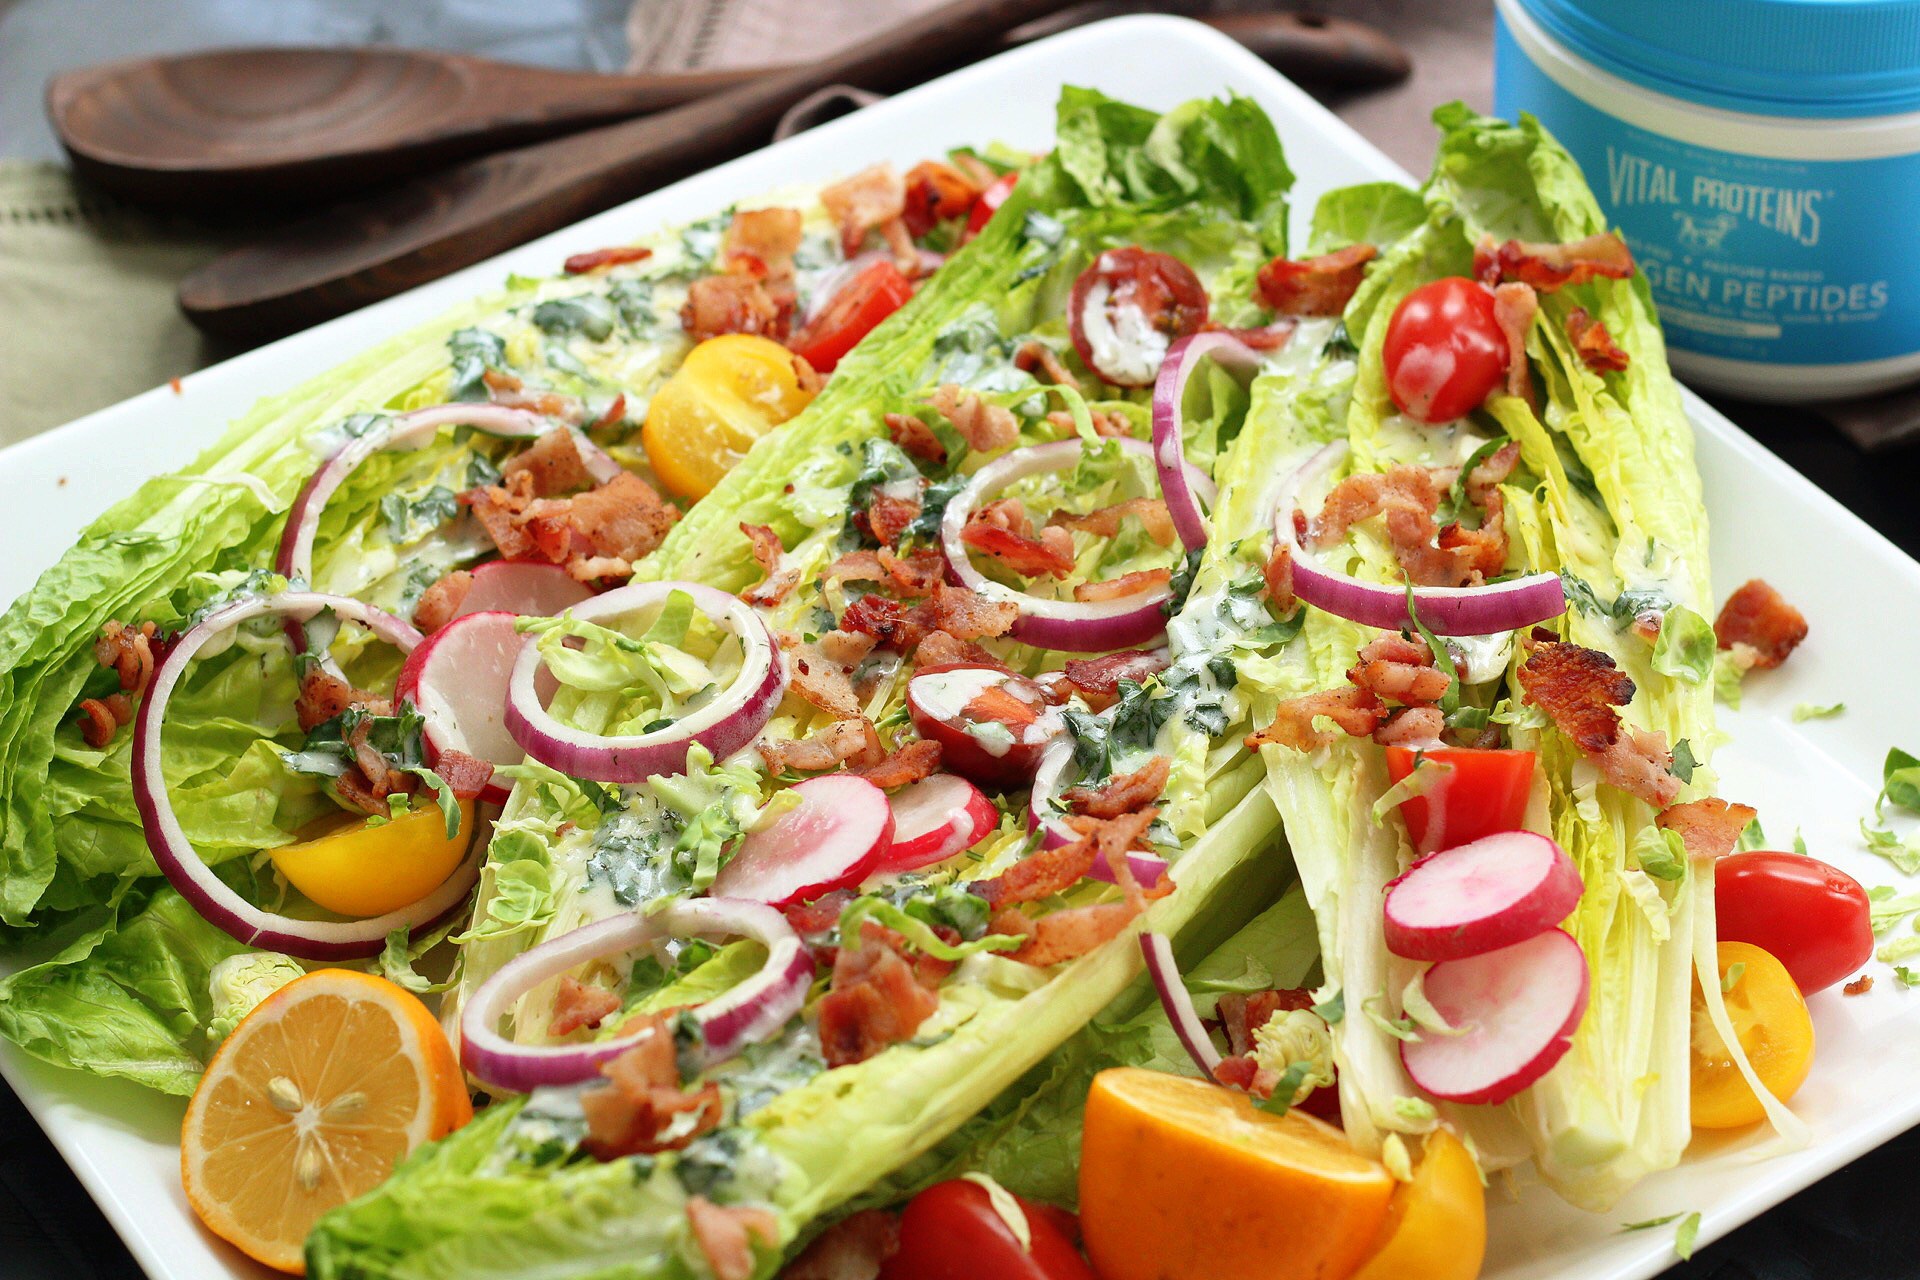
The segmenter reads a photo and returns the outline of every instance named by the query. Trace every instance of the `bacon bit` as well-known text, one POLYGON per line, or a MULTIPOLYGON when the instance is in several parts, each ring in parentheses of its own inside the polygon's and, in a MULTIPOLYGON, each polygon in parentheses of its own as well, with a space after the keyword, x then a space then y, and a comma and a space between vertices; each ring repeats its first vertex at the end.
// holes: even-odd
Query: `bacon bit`
POLYGON ((1018 606, 1008 601, 994 601, 967 588, 956 587, 935 580, 927 610, 932 627, 962 641, 1001 636, 1010 630, 1019 617, 1018 606))
POLYGON ((469 570, 455 569, 436 580, 422 595, 412 616, 413 624, 424 633, 430 634, 444 626, 456 616, 473 583, 474 576, 469 570))
POLYGON ((1863 973, 1843 986, 1843 994, 1850 996, 1859 996, 1868 993, 1873 987, 1875 980, 1872 975, 1863 973))
POLYGON ((527 559, 534 551, 533 539, 525 529, 526 510, 533 500, 530 476, 516 477, 504 485, 477 487, 460 495, 460 501, 470 509, 502 556, 508 559, 527 559))
POLYGON ((886 581, 886 571, 876 551, 861 549, 843 554, 829 565, 824 575, 825 580, 836 582, 849 580, 879 582, 886 581))
POLYGON ((1278 744, 1302 751, 1309 751, 1335 741, 1335 735, 1318 727, 1315 721, 1324 715, 1349 736, 1369 736, 1387 716, 1387 710, 1372 693, 1355 686, 1302 695, 1282 701, 1276 708, 1274 718, 1268 726, 1247 736, 1243 741, 1250 750, 1269 744, 1278 744))
POLYGON ((921 983, 913 966, 885 941, 885 931, 863 925, 859 947, 841 948, 835 960, 830 992, 818 1003, 818 1028, 824 1056, 830 1068, 863 1062, 892 1044, 908 1039, 938 1007, 938 994, 921 983))
POLYGON ((1018 434, 1018 421, 1009 409, 988 403, 976 394, 948 382, 937 388, 928 404, 957 430, 971 449, 984 452, 1001 449, 1015 442, 1018 434))
POLYGON ((1588 368, 1596 372, 1622 372, 1630 366, 1630 356, 1616 344, 1604 323, 1594 318, 1584 308, 1576 306, 1570 310, 1566 322, 1567 332, 1577 354, 1588 368))
MULTIPOLYGON (((1151 808, 1112 819, 1086 819, 1087 827, 1075 841, 1038 851, 1020 860, 997 877, 975 883, 971 889, 996 909, 1046 899, 1076 885, 1089 874, 1097 859, 1116 846, 1122 855, 1138 840, 1158 813, 1151 808)), ((1012 930, 1025 935, 1026 927, 1012 930)))
POLYGON ((1113 579, 1077 584, 1073 589, 1073 596, 1076 602, 1103 602, 1127 597, 1169 585, 1171 578, 1171 570, 1163 568, 1129 572, 1113 579))
POLYGON ((779 1272, 779 1280, 877 1280, 884 1265, 898 1250, 900 1233, 898 1219, 894 1214, 878 1209, 867 1209, 854 1214, 829 1227, 779 1272))
POLYGON ((1293 563, 1290 544, 1276 540, 1272 551, 1263 568, 1262 574, 1269 611, 1277 618, 1289 617, 1297 606, 1293 583, 1293 563))
POLYGON ((542 415, 577 423, 585 416, 584 404, 577 398, 549 390, 527 391, 521 377, 506 371, 488 368, 483 371, 482 380, 488 389, 491 402, 506 407, 528 410, 542 415))
MULTIPOLYGON (((80 717, 77 723, 84 742, 93 749, 104 749, 112 740, 120 725, 127 722, 118 717, 106 700, 90 698, 81 701, 78 707, 80 717)), ((114 697, 125 703, 124 695, 115 693, 114 697)))
POLYGON ((855 775, 864 778, 884 790, 892 790, 926 778, 938 770, 943 750, 937 741, 917 738, 874 764, 858 766, 850 771, 855 775))
POLYGON ((1663 830, 1672 830, 1680 835, 1690 860, 1710 863, 1733 852, 1741 836, 1758 814, 1751 806, 1725 801, 1716 797, 1707 797, 1681 804, 1671 805, 1656 816, 1656 825, 1663 830))
POLYGON ((850 761, 862 764, 877 764, 885 757, 875 726, 862 715, 834 721, 801 740, 763 740, 756 749, 772 771, 778 773, 787 771, 813 773, 834 769, 850 761))
POLYGON ((897 498, 884 492, 876 491, 872 495, 866 514, 866 522, 875 539, 884 546, 891 547, 896 546, 907 529, 920 514, 921 504, 918 498, 897 498))
POLYGON ((636 561, 655 549, 682 514, 637 475, 624 470, 603 485, 567 500, 566 517, 577 535, 585 539, 592 555, 636 561))
POLYGON ((1149 537, 1157 544, 1164 547, 1172 544, 1176 535, 1165 500, 1141 497, 1130 499, 1097 509, 1084 515, 1077 515, 1057 510, 1049 517, 1048 524, 1107 538, 1117 537, 1125 518, 1132 517, 1138 520, 1149 537))
POLYGON ((1060 526, 1048 526, 1037 539, 995 521, 991 513, 1003 504, 995 503, 971 512, 962 530, 962 543, 1000 561, 1015 572, 1029 577, 1046 576, 1065 578, 1075 565, 1071 535, 1060 526))
POLYGON ((895 590, 904 597, 917 598, 929 596, 944 582, 945 558, 940 552, 931 548, 922 548, 905 557, 898 556, 892 550, 882 548, 878 554, 879 562, 895 590))
POLYGON ((1311 993, 1304 989, 1273 989, 1247 994, 1227 993, 1220 996, 1215 1010, 1233 1055, 1250 1054, 1255 1047, 1254 1030, 1265 1025, 1277 1014, 1312 1009, 1314 1002, 1311 993))
MULTIPOLYGON (((1122 412, 1111 410, 1089 409, 1089 417, 1095 436, 1101 438, 1130 438, 1134 434, 1132 421, 1122 412)), ((1072 414, 1067 411, 1056 411, 1046 414, 1046 421, 1057 429, 1061 436, 1072 436, 1078 430, 1072 414)))
POLYGON ((992 654, 979 646, 960 639, 943 630, 936 630, 926 634, 912 654, 916 666, 935 666, 958 662, 993 663, 997 661, 992 654))
POLYGON ((1525 399, 1530 406, 1535 403, 1526 348, 1527 337, 1538 311, 1538 298, 1532 287, 1523 283, 1502 283, 1494 288, 1494 310, 1496 321, 1506 340, 1508 349, 1507 393, 1525 399))
POLYGON ((1441 735, 1446 727, 1444 714, 1435 706, 1407 706, 1392 712, 1371 737, 1375 743, 1384 746, 1400 746, 1418 748, 1434 748, 1442 745, 1441 735))
POLYGON ((686 1211, 692 1235, 716 1280, 750 1280, 756 1268, 754 1241, 770 1251, 779 1245, 778 1219, 770 1209, 754 1206, 718 1206, 698 1194, 688 1197, 686 1211))
POLYGON ((1681 784, 1668 770, 1672 760, 1661 734, 1624 727, 1615 708, 1631 702, 1636 687, 1607 654, 1562 641, 1538 642, 1517 673, 1527 700, 1545 711, 1560 731, 1598 768, 1609 783, 1660 808, 1671 804, 1681 784))
POLYGON ((570 975, 563 975, 560 979, 554 1002, 554 1015, 548 1027, 548 1035, 556 1038, 566 1036, 582 1028, 597 1029, 605 1018, 622 1007, 621 997, 610 990, 584 983, 570 975))
POLYGON ((903 216, 906 208, 906 184, 889 163, 882 162, 823 189, 818 198, 840 227, 842 256, 852 258, 859 253, 869 232, 903 216))
POLYGON ((1488 236, 1475 249, 1475 274, 1485 282, 1518 281, 1544 293, 1585 283, 1599 277, 1622 279, 1632 276, 1634 265, 1630 249, 1618 235, 1604 231, 1569 243, 1541 243, 1507 240, 1495 248, 1488 236))
POLYGON ((1339 542, 1354 523, 1384 513, 1388 539, 1396 559, 1409 581, 1417 585, 1440 586, 1478 585, 1470 554, 1435 545, 1439 532, 1434 518, 1444 485, 1452 482, 1447 470, 1401 465, 1384 472, 1355 475, 1342 480, 1329 494, 1319 515, 1306 523, 1308 544, 1322 550, 1339 542))
POLYGON ((793 256, 801 244, 803 233, 803 218, 798 210, 781 207, 736 211, 721 242, 719 258, 724 270, 775 282, 790 281, 793 275, 793 256))
POLYGON ((1505 482, 1515 470, 1520 458, 1520 448, 1517 442, 1509 441, 1479 463, 1467 473, 1463 487, 1469 500, 1477 506, 1487 507, 1491 498, 1497 496, 1497 486, 1505 482))
POLYGON ((344 680, 315 665, 306 671, 300 682, 295 701, 296 718, 301 730, 308 731, 342 714, 351 707, 371 701, 372 695, 357 689, 344 680))
POLYGON ((158 628, 153 621, 146 621, 133 628, 116 620, 108 620, 103 626, 94 646, 95 659, 100 666, 112 668, 118 678, 121 690, 136 697, 143 696, 151 680, 156 663, 153 647, 158 628))
POLYGON ((549 498, 591 487, 596 483, 581 454, 576 433, 565 427, 556 427, 540 436, 532 446, 508 461, 502 469, 503 481, 523 473, 528 475, 532 494, 537 497, 549 498))
POLYGON ((868 594, 848 605, 840 620, 840 629, 872 637, 876 644, 904 654, 920 643, 928 629, 916 610, 910 610, 901 603, 876 594, 868 594))
POLYGON ((1356 664, 1347 673, 1352 684, 1382 699, 1389 699, 1411 706, 1432 705, 1445 696, 1450 684, 1448 677, 1436 667, 1433 654, 1425 644, 1412 641, 1402 634, 1388 633, 1378 637, 1359 651, 1356 664))
POLYGON ((671 1026, 665 1011, 638 1016, 626 1025, 641 1035, 636 1044, 599 1068, 607 1083, 583 1091, 579 1100, 588 1125, 584 1147, 597 1159, 605 1162, 622 1156, 680 1149, 721 1122, 723 1111, 719 1087, 710 1083, 688 1093, 680 1085, 671 1026), (684 1113, 695 1117, 690 1125, 675 1124, 684 1113))
POLYGON ((1497 492, 1490 495, 1487 514, 1479 529, 1470 529, 1455 521, 1440 529, 1438 545, 1443 551, 1452 554, 1479 582, 1495 577, 1504 572, 1510 544, 1504 526, 1504 501, 1497 492))
POLYGON ((832 890, 806 903, 792 904, 781 909, 789 924, 804 938, 815 938, 836 928, 845 907, 856 895, 850 890, 832 890))
POLYGON ((728 334, 764 335, 779 341, 786 336, 791 322, 792 302, 776 298, 760 280, 741 274, 720 274, 693 280, 680 314, 683 329, 696 343, 712 337, 728 334))
POLYGON ((995 915, 990 925, 992 932, 1024 937, 1026 942, 1020 948, 1008 954, 1009 959, 1037 967, 1046 967, 1080 958, 1120 934, 1140 913, 1132 902, 1113 902, 1054 911, 1033 921, 1017 908, 1007 908, 995 915))
POLYGON ((653 249, 637 246, 619 246, 594 250, 571 255, 564 260, 563 271, 569 275, 587 274, 616 266, 642 261, 652 256, 653 249))
POLYGON ((1014 353, 1013 361, 1016 368, 1033 376, 1040 381, 1079 390, 1082 384, 1065 366, 1051 346, 1036 339, 1030 339, 1022 344, 1014 353))
POLYGON ((1130 773, 1113 777, 1097 789, 1079 786, 1067 789, 1060 798, 1077 813, 1097 818, 1113 818, 1139 810, 1157 800, 1165 788, 1170 773, 1171 761, 1169 757, 1155 756, 1145 765, 1130 773))
POLYGON ((1093 659, 1070 659, 1064 665, 1060 679, 1068 687, 1061 691, 1061 699, 1076 693, 1096 712, 1111 706, 1118 699, 1120 681, 1142 682, 1168 665, 1167 655, 1135 650, 1113 652, 1093 659))
POLYGON ((836 629, 821 636, 818 645, 822 654, 832 662, 848 668, 855 667, 869 655, 877 645, 873 636, 836 629))
POLYGON ((1371 244, 1355 244, 1328 254, 1304 260, 1274 259, 1258 270, 1255 298, 1263 304, 1287 315, 1334 316, 1341 314, 1364 278, 1367 265, 1379 251, 1371 244))
POLYGON ((494 769, 491 763, 448 747, 438 753, 433 770, 447 785, 457 800, 470 800, 478 798, 491 780, 494 769))
POLYGON ((788 655, 789 689, 805 701, 839 719, 851 719, 859 715, 859 705, 851 684, 849 667, 829 660, 817 647, 788 632, 778 632, 776 636, 777 643, 788 655))
MULTIPOLYGON (((183 394, 183 379, 179 376, 173 376, 168 379, 168 385, 172 393, 178 396, 183 394)), ((62 483, 66 483, 63 478, 62 483)))
POLYGON ((754 558, 761 566, 765 576, 761 582, 741 592, 740 598, 751 605, 769 607, 784 601, 799 582, 800 568, 789 565, 783 567, 784 549, 778 534, 767 525, 752 525, 741 521, 739 527, 749 541, 754 558))
POLYGON ((654 549, 680 516, 678 508, 660 498, 652 487, 631 472, 622 471, 602 485, 569 498, 534 498, 531 475, 524 471, 506 478, 505 484, 478 488, 461 495, 503 556, 512 560, 535 556, 563 566, 578 580, 587 581, 630 572, 631 563, 654 549))
POLYGON ((1719 648, 1731 650, 1751 668, 1770 669, 1780 666, 1808 634, 1809 627, 1804 615, 1763 579, 1752 579, 1731 594, 1713 624, 1719 648))
POLYGON ((968 215, 982 192, 983 186, 953 164, 930 160, 921 162, 908 171, 904 181, 904 208, 902 216, 906 228, 913 237, 924 237, 938 223, 968 215))
POLYGON ((889 412, 884 415, 884 421, 892 441, 909 455, 936 464, 944 464, 947 456, 946 448, 937 435, 923 420, 911 414, 889 412))

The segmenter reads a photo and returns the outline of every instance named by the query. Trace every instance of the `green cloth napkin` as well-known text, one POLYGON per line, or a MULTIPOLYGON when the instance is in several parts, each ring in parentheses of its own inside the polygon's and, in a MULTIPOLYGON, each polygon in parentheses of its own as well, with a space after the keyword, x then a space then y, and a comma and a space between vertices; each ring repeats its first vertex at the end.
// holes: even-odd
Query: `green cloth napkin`
POLYGON ((229 353, 194 329, 175 308, 174 291, 179 279, 224 248, 221 238, 203 229, 142 214, 77 186, 62 166, 43 162, 0 160, 0 444, 11 444, 221 359, 229 353))

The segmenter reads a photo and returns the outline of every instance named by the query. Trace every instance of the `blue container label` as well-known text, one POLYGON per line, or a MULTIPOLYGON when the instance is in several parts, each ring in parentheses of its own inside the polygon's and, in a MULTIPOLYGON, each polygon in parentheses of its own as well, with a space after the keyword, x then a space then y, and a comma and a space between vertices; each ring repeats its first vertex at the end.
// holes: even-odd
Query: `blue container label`
POLYGON ((1584 170, 1608 219, 1622 230, 1652 288, 1671 346, 1707 355, 1773 364, 1814 365, 1850 364, 1920 352, 1920 261, 1910 230, 1920 203, 1920 156, 1837 161, 1780 160, 1718 150, 1663 137, 1619 120, 1570 93, 1533 63, 1501 20, 1496 35, 1496 113, 1511 120, 1530 111, 1558 138, 1584 170))

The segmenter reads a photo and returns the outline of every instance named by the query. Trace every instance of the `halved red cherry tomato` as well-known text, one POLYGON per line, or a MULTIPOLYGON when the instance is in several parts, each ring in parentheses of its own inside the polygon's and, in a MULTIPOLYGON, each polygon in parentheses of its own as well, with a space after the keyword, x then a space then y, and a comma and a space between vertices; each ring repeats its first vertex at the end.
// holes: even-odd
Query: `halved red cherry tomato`
POLYGON ((858 342, 912 297, 913 286, 891 261, 883 259, 870 264, 842 286, 821 311, 789 345, 818 372, 829 372, 858 342))
POLYGON ((1063 1211, 1019 1198, 1030 1234, 1030 1248, 1025 1248, 991 1203, 987 1189, 975 1182, 959 1179, 932 1185, 909 1202, 901 1218, 898 1249, 881 1268, 880 1280, 1097 1280, 1061 1223, 1063 1211))
POLYGON ((1051 731, 1039 720, 1049 707, 1044 690, 1033 680, 992 664, 957 662, 929 666, 917 671, 907 685, 906 700, 909 713, 921 736, 941 743, 943 766, 987 788, 1009 788, 1030 784, 1051 731))
POLYGON ((1145 386, 1153 383, 1168 344, 1206 326, 1210 300, 1203 285, 1189 266, 1174 256, 1131 246, 1102 251, 1075 281, 1069 297, 1068 316, 1071 339, 1082 360, 1104 380, 1117 386, 1145 386))
POLYGON ((1719 859, 1715 867, 1716 908, 1719 940, 1743 942, 1758 946, 1780 960, 1804 995, 1810 995, 1853 976, 1872 955, 1875 946, 1868 895, 1856 879, 1834 867, 1805 855, 1768 851, 1735 853, 1719 859))
POLYGON ((1401 301, 1390 320, 1382 351, 1388 388, 1395 405, 1412 418, 1430 424, 1455 420, 1481 405, 1506 377, 1509 355, 1507 341, 1496 316, 1493 293, 1478 282, 1462 277, 1447 277, 1416 288, 1401 301))
POLYGON ((1535 764, 1534 752, 1511 749, 1438 748, 1421 751, 1404 747, 1385 748, 1389 779, 1396 784, 1414 772, 1416 757, 1451 766, 1451 771, 1436 781, 1432 790, 1401 802, 1400 813, 1417 851, 1424 853, 1457 846, 1494 833, 1523 828, 1535 764))
POLYGON ((983 230, 994 214, 1010 195, 1019 177, 1018 170, 1002 175, 986 188, 976 201, 970 213, 963 239, 970 239, 983 230))

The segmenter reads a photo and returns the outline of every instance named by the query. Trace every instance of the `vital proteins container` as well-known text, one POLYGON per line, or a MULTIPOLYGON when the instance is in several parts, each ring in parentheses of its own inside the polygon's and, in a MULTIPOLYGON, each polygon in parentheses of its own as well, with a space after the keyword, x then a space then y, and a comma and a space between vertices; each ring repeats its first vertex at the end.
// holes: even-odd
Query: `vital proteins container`
POLYGON ((1509 118, 1534 113, 1579 161, 1609 218, 1621 229, 1652 286, 1676 370, 1697 384, 1757 398, 1805 400, 1865 394, 1920 379, 1920 0, 1497 0, 1496 113, 1509 118))

